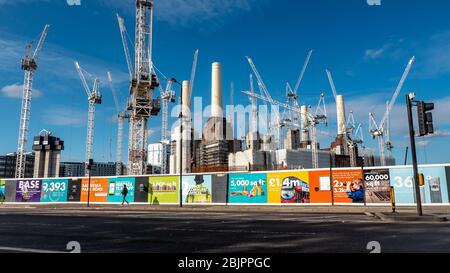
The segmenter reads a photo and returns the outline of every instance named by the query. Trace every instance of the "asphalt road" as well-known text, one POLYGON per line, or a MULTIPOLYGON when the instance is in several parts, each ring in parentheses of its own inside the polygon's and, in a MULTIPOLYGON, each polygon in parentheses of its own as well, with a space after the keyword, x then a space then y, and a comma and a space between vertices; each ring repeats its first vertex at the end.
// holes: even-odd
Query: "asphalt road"
POLYGON ((0 252, 6 253, 15 252, 67 251, 66 246, 69 241, 79 241, 82 253, 198 253, 328 253, 345 252, 368 253, 367 246, 372 240, 380 243, 382 253, 441 252, 450 252, 450 223, 385 223, 364 215, 299 214, 235 213, 198 213, 136 212, 132 213, 120 212, 89 212, 85 211, 53 212, 27 212, 10 210, 0 212, 0 252))

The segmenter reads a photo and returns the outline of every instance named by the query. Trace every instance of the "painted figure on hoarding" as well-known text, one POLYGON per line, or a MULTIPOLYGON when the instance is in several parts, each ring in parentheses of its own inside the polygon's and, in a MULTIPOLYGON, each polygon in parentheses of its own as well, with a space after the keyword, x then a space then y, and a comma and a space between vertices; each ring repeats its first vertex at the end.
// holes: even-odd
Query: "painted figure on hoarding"
POLYGON ((46 179, 42 181, 42 185, 41 202, 65 202, 67 201, 68 189, 68 180, 60 179, 46 179))
POLYGON ((18 180, 16 186, 16 202, 40 202, 42 181, 40 180, 18 180))
POLYGON ((364 187, 364 183, 362 179, 358 179, 352 182, 353 183, 348 184, 347 194, 349 198, 351 198, 353 203, 364 203, 365 194, 364 187))
POLYGON ((187 180, 188 191, 186 196, 185 197, 185 202, 188 203, 211 203, 212 201, 211 186, 211 176, 196 175, 193 182, 188 180, 192 180, 192 177, 187 177, 188 181, 187 180), (195 182, 195 186, 193 185, 195 182))
POLYGON ((229 194, 231 203, 267 203, 267 174, 234 174, 229 176, 229 194))
POLYGON ((281 203, 310 203, 310 197, 309 184, 295 177, 287 177, 282 181, 281 192, 281 203))

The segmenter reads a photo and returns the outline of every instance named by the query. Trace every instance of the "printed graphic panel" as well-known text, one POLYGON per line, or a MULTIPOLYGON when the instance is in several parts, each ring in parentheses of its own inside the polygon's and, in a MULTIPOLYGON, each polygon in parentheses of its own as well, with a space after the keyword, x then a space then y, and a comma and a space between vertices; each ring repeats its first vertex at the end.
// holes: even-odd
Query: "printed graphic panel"
MULTIPOLYGON (((425 178, 425 185, 420 188, 420 192, 422 203, 429 203, 436 204, 449 202, 447 182, 447 177, 445 167, 423 167, 419 169, 419 173, 423 173, 425 178)), ((408 204, 415 203, 414 181, 412 168, 394 168, 390 170, 391 181, 391 185, 394 186, 396 203, 401 204, 408 204)))
POLYGON ((16 189, 16 202, 40 202, 41 194, 41 192, 42 180, 17 180, 16 189))
POLYGON ((391 194, 390 177, 390 173, 389 169, 376 169, 372 170, 365 170, 364 175, 365 191, 366 203, 383 203, 390 204, 391 194))
POLYGON ((133 177, 123 177, 119 178, 109 178, 108 197, 108 202, 110 202, 121 203, 124 199, 124 195, 126 191, 126 197, 125 199, 130 203, 134 203, 135 186, 135 178, 133 177), (126 186, 126 190, 125 189, 126 186))
POLYGON ((359 203, 364 204, 364 200, 365 192, 363 185, 362 178, 362 169, 356 170, 332 170, 332 177, 333 183, 332 183, 334 199, 334 203, 359 203))
POLYGON ((227 193, 228 175, 224 174, 222 175, 212 175, 212 199, 213 203, 216 203, 223 204, 227 202, 227 193))
POLYGON ((331 189, 330 170, 324 171, 309 171, 309 177, 311 197, 311 203, 332 203, 332 193, 331 189))
POLYGON ((162 204, 173 204, 179 202, 179 176, 166 176, 164 177, 149 177, 149 189, 148 200, 151 204, 155 205, 162 204))
POLYGON ((309 176, 308 172, 281 172, 275 173, 267 173, 268 187, 268 203, 284 204, 293 203, 310 203, 310 193, 309 176))
POLYGON ((135 192, 134 201, 137 203, 148 203, 149 199, 149 178, 147 177, 136 177, 135 180, 135 192))
POLYGON ((88 178, 84 178, 82 179, 81 202, 87 202, 88 200, 88 192, 89 192, 89 202, 95 203, 106 202, 107 202, 108 196, 108 178, 91 178, 90 185, 90 193, 88 190, 89 190, 89 182, 88 178))
POLYGON ((66 202, 67 200, 68 186, 68 180, 66 179, 43 179, 42 183, 41 202, 66 202))
POLYGON ((229 174, 229 203, 267 203, 267 174, 229 174))
POLYGON ((67 201, 70 202, 80 202, 81 196, 81 189, 82 179, 72 179, 68 181, 68 188, 67 201))
POLYGON ((203 204, 212 203, 212 175, 196 175, 194 176, 183 176, 183 193, 182 191, 183 199, 183 203, 192 204, 198 203, 203 204))

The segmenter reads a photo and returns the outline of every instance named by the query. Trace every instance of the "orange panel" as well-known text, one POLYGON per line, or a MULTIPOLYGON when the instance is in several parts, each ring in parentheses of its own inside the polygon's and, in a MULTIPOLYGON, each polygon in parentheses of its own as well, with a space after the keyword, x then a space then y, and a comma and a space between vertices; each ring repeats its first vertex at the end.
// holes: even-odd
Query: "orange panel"
MULTIPOLYGON (((90 187, 91 188, 90 193, 90 202, 107 202, 108 192, 108 179, 106 178, 91 178, 90 187)), ((88 197, 88 178, 83 178, 82 180, 81 201, 82 202, 87 202, 88 200, 87 195, 88 197)))

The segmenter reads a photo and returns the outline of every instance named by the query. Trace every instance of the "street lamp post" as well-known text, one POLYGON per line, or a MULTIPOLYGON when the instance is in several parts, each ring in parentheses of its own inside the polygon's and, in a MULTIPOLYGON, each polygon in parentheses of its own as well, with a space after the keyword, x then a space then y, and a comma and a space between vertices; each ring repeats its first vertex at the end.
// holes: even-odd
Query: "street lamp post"
POLYGON ((179 128, 180 128, 179 132, 180 136, 179 153, 179 200, 179 206, 183 208, 183 202, 182 198, 183 194, 183 179, 182 181, 183 175, 183 124, 183 117, 184 119, 183 112, 183 89, 181 84, 174 78, 172 78, 173 82, 181 86, 180 90, 181 88, 180 95, 180 103, 179 124, 180 122, 179 128))
POLYGON ((91 171, 94 163, 93 159, 89 159, 89 161, 87 163, 87 168, 86 168, 88 171, 88 185, 87 202, 87 207, 90 207, 90 200, 91 182, 91 171))

